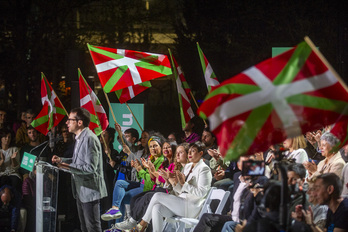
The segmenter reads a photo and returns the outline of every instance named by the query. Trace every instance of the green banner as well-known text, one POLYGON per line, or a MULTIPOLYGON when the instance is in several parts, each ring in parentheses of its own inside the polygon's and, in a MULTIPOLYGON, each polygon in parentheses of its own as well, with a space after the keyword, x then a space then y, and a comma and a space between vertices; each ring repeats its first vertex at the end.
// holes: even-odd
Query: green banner
MULTIPOLYGON (((115 103, 111 103, 111 107, 115 115, 116 119, 116 120, 121 126, 123 133, 127 128, 132 128, 136 129, 139 133, 139 137, 140 139, 141 135, 142 132, 133 116, 125 104, 115 103)), ((138 121, 142 128, 144 128, 144 104, 136 104, 132 103, 132 104, 129 103, 128 105, 131 109, 134 115, 138 121)), ((122 149, 122 145, 118 143, 117 139, 115 137, 115 140, 113 144, 115 150, 119 151, 119 153, 122 149)), ((115 128, 115 123, 111 113, 111 111, 109 111, 109 126, 113 128, 115 128)))
POLYGON ((34 155, 30 154, 26 152, 25 151, 23 157, 20 167, 21 167, 31 172, 32 171, 33 171, 34 166, 36 158, 38 158, 34 155))
MULTIPOLYGON (((272 57, 274 57, 289 50, 293 48, 294 47, 272 47, 272 57)), ((316 48, 319 50, 319 47, 316 48)))
POLYGON ((274 57, 293 48, 294 47, 272 47, 272 57, 274 57))

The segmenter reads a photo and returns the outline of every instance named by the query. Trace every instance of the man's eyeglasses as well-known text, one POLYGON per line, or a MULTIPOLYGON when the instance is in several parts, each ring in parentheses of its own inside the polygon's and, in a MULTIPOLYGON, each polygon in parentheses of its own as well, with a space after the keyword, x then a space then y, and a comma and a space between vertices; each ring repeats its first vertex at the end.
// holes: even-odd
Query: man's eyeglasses
POLYGON ((72 119, 68 118, 67 121, 70 121, 68 122, 73 121, 79 121, 76 119, 72 119))

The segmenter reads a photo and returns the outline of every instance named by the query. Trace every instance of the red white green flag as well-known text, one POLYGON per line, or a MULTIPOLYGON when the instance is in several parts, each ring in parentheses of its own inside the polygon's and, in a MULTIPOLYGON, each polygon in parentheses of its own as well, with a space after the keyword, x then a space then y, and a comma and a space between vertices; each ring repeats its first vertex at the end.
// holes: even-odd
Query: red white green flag
POLYGON ((197 47, 200 59, 202 66, 203 71, 205 80, 207 86, 208 92, 210 92, 212 87, 212 86, 216 86, 220 84, 210 64, 205 56, 198 43, 197 41, 197 47))
POLYGON ((181 118, 182 128, 185 128, 186 123, 189 121, 195 116, 190 103, 190 100, 187 95, 183 87, 182 82, 178 74, 177 64, 174 64, 174 58, 169 49, 169 53, 172 61, 174 73, 178 94, 179 101, 180 111, 181 118))
MULTIPOLYGON (((338 122, 336 122, 330 132, 337 137, 340 141, 340 142, 337 147, 334 148, 337 150, 338 150, 342 148, 344 146, 348 144, 348 115, 347 117, 346 115, 341 118, 340 118, 338 122)), ((348 105, 346 105, 345 112, 347 112, 348 110, 348 105)))
POLYGON ((334 123, 343 115, 348 115, 344 110, 348 103, 348 93, 339 82, 332 72, 321 60, 306 42, 302 42, 294 48, 278 56, 264 61, 225 81, 208 94, 205 100, 198 110, 201 117, 209 119, 211 129, 217 137, 220 149, 223 155, 226 155, 226 159, 236 159, 241 155, 267 150, 270 145, 282 142, 287 138, 297 136, 323 127, 334 123))
POLYGON ((59 123, 65 116, 66 112, 62 104, 43 73, 41 73, 41 99, 43 107, 38 115, 31 124, 34 128, 40 132, 45 135, 54 127, 56 127, 59 123))
POLYGON ((115 93, 119 100, 121 104, 124 103, 133 98, 137 95, 141 93, 152 86, 150 81, 146 81, 137 85, 131 86, 128 87, 120 90, 115 91, 115 93))
POLYGON ((101 103, 84 78, 79 68, 78 70, 79 79, 80 95, 80 105, 81 107, 86 109, 90 112, 91 118, 89 126, 89 129, 93 131, 97 136, 101 134, 108 126, 109 124, 106 113, 101 103))
POLYGON ((191 100, 191 93, 190 95, 191 90, 186 80, 183 72, 181 68, 178 64, 174 57, 175 56, 171 56, 173 59, 175 67, 176 70, 182 84, 182 86, 185 92, 188 99, 191 100))
POLYGON ((128 50, 121 49, 117 49, 88 45, 89 50, 93 60, 102 86, 105 92, 107 93, 133 86, 153 79, 172 74, 170 63, 166 55, 128 50))

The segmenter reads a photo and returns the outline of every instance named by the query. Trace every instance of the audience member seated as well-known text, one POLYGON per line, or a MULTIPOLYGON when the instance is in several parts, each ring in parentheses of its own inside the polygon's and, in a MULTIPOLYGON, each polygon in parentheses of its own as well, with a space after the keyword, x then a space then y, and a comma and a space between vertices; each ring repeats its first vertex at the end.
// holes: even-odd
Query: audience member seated
MULTIPOLYGON (((39 137, 39 133, 34 127, 30 126, 29 126, 27 130, 27 134, 29 139, 28 143, 24 145, 20 151, 20 160, 22 160, 25 151, 26 152, 41 158, 39 159, 42 160, 46 162, 51 162, 51 158, 52 154, 50 148, 48 147, 48 143, 44 144, 40 142, 39 137)), ((27 177, 29 173, 26 169, 20 168, 19 171, 23 176, 23 180, 27 177)))
MULTIPOLYGON (((161 168, 157 171, 161 178, 157 179, 161 182, 166 182, 163 188, 155 186, 153 187, 157 187, 150 191, 141 193, 135 196, 131 200, 130 207, 131 211, 131 215, 126 221, 114 224, 114 229, 107 230, 106 232, 111 232, 116 231, 116 229, 123 230, 128 230, 136 226, 137 222, 141 220, 144 215, 151 200, 153 196, 156 192, 164 192, 168 193, 172 187, 170 181, 170 175, 177 171, 181 171, 188 161, 187 153, 189 148, 189 144, 183 143, 178 146, 175 153, 173 157, 174 162, 170 164, 168 168, 164 169, 161 164, 161 168)), ((166 145, 164 142, 164 148, 166 145)), ((153 168, 151 168, 151 169, 153 173, 153 168)))
POLYGON ((202 158, 204 148, 204 144, 198 141, 190 145, 188 156, 190 163, 184 166, 183 173, 177 170, 174 177, 176 179, 172 182, 174 194, 175 195, 159 192, 154 195, 151 200, 144 216, 143 217, 141 222, 134 228, 129 231, 145 231, 148 224, 152 220, 153 231, 158 232, 162 231, 164 217, 172 217, 176 215, 184 217, 197 217, 209 192, 212 178, 210 169, 204 162, 202 158))
POLYGON ((279 232, 281 228, 280 229, 279 222, 279 215, 280 215, 279 211, 281 199, 281 186, 278 181, 273 180, 269 180, 264 186, 264 195, 258 208, 260 209, 255 208, 254 212, 258 212, 261 217, 257 220, 248 220, 246 224, 244 220, 242 225, 238 224, 237 225, 233 222, 226 222, 223 228, 222 231, 231 231, 232 227, 234 229, 233 231, 253 232, 257 231, 272 232, 279 232))
POLYGON ((119 163, 115 164, 114 169, 118 171, 117 172, 115 177, 115 181, 117 180, 138 181, 134 176, 136 176, 136 172, 133 171, 131 166, 129 164, 129 160, 127 163, 127 158, 128 156, 132 156, 131 153, 136 154, 141 147, 142 146, 137 146, 138 141, 139 137, 139 134, 137 130, 133 128, 129 128, 124 131, 124 133, 122 133, 122 127, 117 123, 115 123, 115 128, 118 134, 117 139, 120 145, 121 143, 123 147, 124 148, 120 151, 119 158, 120 160, 121 158, 121 163, 119 163), (122 140, 121 138, 120 136, 122 136, 122 140))
POLYGON ((1 197, 0 206, 0 226, 1 232, 15 232, 17 229, 19 220, 19 216, 21 201, 21 196, 19 192, 17 192, 17 190, 11 186, 5 185, 1 186, 0 187, 0 199, 1 197))
MULTIPOLYGON (((242 176, 240 172, 236 172, 233 177, 234 181, 233 189, 230 195, 230 209, 231 215, 225 215, 206 213, 202 216, 199 222, 195 227, 194 232, 199 232, 208 229, 213 232, 220 232, 225 223, 226 222, 233 221, 230 225, 234 228, 241 220, 246 219, 251 214, 253 207, 254 209, 253 195, 249 188, 248 188, 252 182, 252 178, 249 176, 242 176)), ((241 171, 242 168, 242 163, 250 159, 254 159, 254 156, 241 156, 238 161, 237 165, 241 171)), ((254 178, 255 184, 258 182, 258 178, 254 178)), ((265 180, 263 176, 260 180, 265 180)))
POLYGON ((18 147, 11 147, 11 137, 12 135, 10 130, 5 128, 0 130, 1 147, 0 152, 0 186, 9 185, 16 189, 19 192, 21 192, 22 182, 22 178, 19 172, 20 160, 20 156, 18 152, 18 147))
MULTIPOLYGON (((215 151, 215 153, 218 153, 218 148, 216 136, 210 131, 206 128, 203 131, 202 135, 201 140, 204 144, 206 148, 205 148, 203 156, 203 159, 206 160, 210 161, 210 160, 215 157, 208 153, 209 150, 215 151)), ((221 157, 217 156, 216 155, 215 165, 218 166, 222 164, 223 164, 223 158, 220 162, 219 158, 221 157)))
POLYGON ((19 117, 13 124, 13 125, 12 129, 14 133, 14 137, 16 134, 18 129, 24 125, 26 125, 26 120, 25 122, 26 116, 26 111, 22 111, 22 113, 21 111, 19 117))
MULTIPOLYGON (((317 176, 313 186, 314 196, 317 200, 317 203, 321 205, 327 205, 328 207, 327 217, 324 231, 332 232, 341 231, 348 231, 348 199, 340 196, 342 189, 342 183, 340 178, 334 173, 327 173, 317 176)), ((309 209, 305 211, 302 211, 304 215, 305 221, 311 228, 313 232, 319 232, 323 231, 317 225, 313 223, 313 211, 310 206, 309 209)))
POLYGON ((292 213, 296 211, 296 206, 300 204, 303 204, 308 205, 307 200, 301 189, 303 189, 303 185, 305 181, 306 174, 306 170, 302 164, 296 163, 292 163, 287 166, 287 174, 289 190, 290 197, 290 201, 288 209, 288 215, 287 224, 288 228, 291 226, 292 222, 292 213))
POLYGON ((178 144, 177 140, 177 136, 175 132, 171 132, 168 136, 167 138, 170 143, 170 144, 177 145, 178 144))
POLYGON ((131 152, 135 153, 138 149, 137 145, 136 147, 136 142, 137 142, 139 138, 139 134, 137 130, 133 128, 129 128, 124 131, 124 133, 122 133, 122 127, 117 123, 115 123, 115 128, 118 134, 117 139, 120 144, 126 143, 124 144, 127 145, 131 152), (123 142, 122 141, 120 137, 120 133, 123 139, 123 142))
MULTIPOLYGON (((26 111, 26 118, 25 116, 26 125, 23 124, 17 131, 16 136, 16 146, 20 148, 22 148, 22 147, 30 142, 30 140, 28 136, 28 132, 27 131, 30 126, 31 128, 31 124, 35 117, 35 115, 33 111, 29 109, 29 110, 26 111)), ((47 140, 47 139, 43 134, 39 133, 38 134, 38 140, 39 144, 47 140)))
POLYGON ((324 159, 326 157, 323 157, 320 150, 319 151, 320 138, 322 134, 322 132, 321 130, 317 130, 312 132, 310 131, 305 134, 306 142, 307 145, 305 149, 309 158, 318 162, 324 159))
MULTIPOLYGON (((310 204, 311 209, 313 213, 313 223, 323 231, 326 223, 326 217, 328 209, 328 205, 319 205, 316 197, 315 196, 315 190, 314 186, 315 178, 312 179, 312 180, 308 182, 308 188, 307 193, 308 197, 308 201, 310 204)), ((302 212, 303 208, 302 203, 301 205, 297 205, 296 208, 295 212, 292 212, 292 217, 296 220, 301 222, 304 221, 303 213, 302 212)))
POLYGON ((0 108, 0 129, 6 129, 11 131, 12 134, 11 128, 12 129, 7 121, 7 113, 5 109, 0 108))
POLYGON ((342 148, 340 151, 342 158, 347 164, 348 160, 348 144, 343 147, 342 148))
MULTIPOLYGON (((124 205, 130 203, 130 199, 143 191, 147 191, 152 189, 154 184, 153 180, 152 180, 148 169, 142 167, 138 160, 134 160, 136 161, 132 161, 132 166, 134 166, 138 173, 138 179, 144 180, 142 183, 138 182, 119 180, 116 182, 113 193, 113 200, 112 207, 105 213, 100 217, 105 221, 121 218, 125 213, 124 209, 124 205)), ((157 136, 153 136, 149 139, 148 144, 151 156, 149 158, 154 165, 157 170, 160 166, 164 160, 161 147, 164 139, 157 136)), ((142 160, 144 165, 145 159, 142 160)))
POLYGON ((130 172, 130 174, 127 174, 126 177, 130 175, 130 179, 127 179, 127 180, 139 182, 139 181, 136 168, 131 166, 131 161, 133 161, 137 160, 141 163, 141 158, 147 159, 149 157, 150 153, 148 145, 148 141, 150 137, 150 133, 148 131, 144 130, 141 135, 140 142, 140 146, 138 146, 138 150, 134 153, 130 150, 128 146, 126 145, 123 146, 123 153, 124 153, 128 155, 126 161, 127 161, 127 165, 122 165, 122 164, 116 169, 120 172, 127 173, 125 172, 130 172))
POLYGON ((200 136, 195 132, 194 131, 195 124, 194 122, 195 118, 193 118, 188 122, 187 122, 183 130, 184 131, 184 135, 183 142, 192 143, 193 143, 200 140, 200 136))
POLYGON ((56 142, 55 146, 53 153, 61 157, 68 158, 72 158, 73 154, 74 146, 75 145, 74 136, 73 134, 69 132, 66 124, 63 124, 60 129, 60 134, 62 138, 56 142))
MULTIPOLYGON (((342 196, 343 197, 348 198, 348 164, 346 163, 343 168, 342 171, 341 177, 343 185, 342 196)), ((348 147, 347 145, 346 147, 348 147)))
POLYGON ((301 135, 294 138, 290 138, 286 139, 283 143, 283 147, 289 151, 285 152, 285 158, 289 160, 291 159, 295 159, 295 162, 301 164, 308 161, 308 157, 306 151, 303 149, 306 147, 306 143, 305 138, 301 135))
POLYGON ((326 173, 334 173, 339 176, 341 176, 342 170, 345 164, 345 163, 341 156, 340 152, 339 152, 335 154, 333 149, 338 142, 339 142, 337 138, 332 134, 330 132, 326 132, 321 136, 320 145, 320 149, 325 159, 319 162, 318 166, 313 162, 305 162, 304 165, 307 170, 309 174, 308 180, 309 179, 310 179, 321 174, 326 173))

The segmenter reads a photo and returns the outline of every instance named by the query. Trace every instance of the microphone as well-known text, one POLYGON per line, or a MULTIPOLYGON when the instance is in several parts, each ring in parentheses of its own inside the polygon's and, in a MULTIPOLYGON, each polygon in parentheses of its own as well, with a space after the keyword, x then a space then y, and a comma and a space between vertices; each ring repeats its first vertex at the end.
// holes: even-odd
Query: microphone
POLYGON ((33 150, 34 150, 49 142, 48 140, 46 141, 45 141, 42 143, 36 146, 29 151, 30 154, 33 150))

